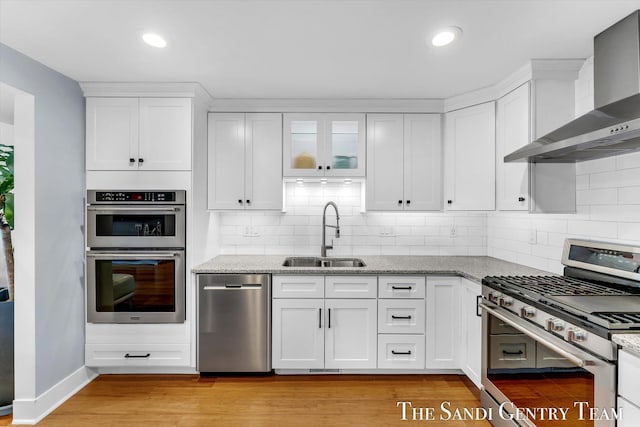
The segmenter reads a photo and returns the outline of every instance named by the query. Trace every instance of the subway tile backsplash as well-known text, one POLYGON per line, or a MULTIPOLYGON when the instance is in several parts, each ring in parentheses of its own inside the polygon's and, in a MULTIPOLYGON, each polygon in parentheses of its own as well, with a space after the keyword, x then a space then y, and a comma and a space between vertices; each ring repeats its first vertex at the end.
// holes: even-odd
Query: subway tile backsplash
MULTIPOLYGON (((322 214, 325 203, 331 200, 337 203, 340 215, 341 237, 336 240, 334 229, 327 228, 327 244, 334 240, 334 249, 328 253, 333 256, 360 255, 486 255, 487 246, 486 235, 487 215, 483 213, 457 213, 373 212, 361 213, 362 184, 358 182, 347 184, 330 182, 325 184, 315 183, 286 183, 285 198, 286 212, 262 212, 240 211, 211 213, 219 216, 219 245, 221 254, 253 254, 316 255, 320 254, 322 214)), ((327 224, 335 224, 335 217, 330 207, 327 212, 327 224)))

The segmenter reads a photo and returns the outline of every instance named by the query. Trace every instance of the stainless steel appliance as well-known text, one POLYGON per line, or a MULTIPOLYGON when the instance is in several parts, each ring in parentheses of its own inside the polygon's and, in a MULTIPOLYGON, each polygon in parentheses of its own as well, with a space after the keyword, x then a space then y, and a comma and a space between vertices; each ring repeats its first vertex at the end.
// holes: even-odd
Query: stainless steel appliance
POLYGON ((185 285, 186 277, 185 254, 186 235, 185 204, 185 191, 100 191, 92 190, 88 192, 87 223, 87 320, 92 323, 180 323, 185 321, 185 285))
POLYGON ((201 373, 214 372, 218 373, 225 372, 271 372, 271 327, 270 320, 271 284, 270 275, 198 274, 197 281, 199 302, 198 329, 198 369, 201 373))
POLYGON ((576 119, 514 152, 504 157, 504 161, 559 162, 573 162, 626 153, 640 149, 640 9, 631 14, 594 37, 594 110, 576 119))
POLYGON ((542 413, 533 411, 539 408, 561 408, 567 411, 564 421, 572 421, 566 425, 612 427, 616 425, 616 375, 617 345, 611 341, 612 334, 640 332, 640 248, 622 245, 573 239, 565 241, 562 261, 565 266, 564 276, 487 276, 482 281, 482 381, 483 389, 481 399, 484 407, 493 411, 492 423, 496 426, 551 426, 564 425, 561 419, 541 419, 542 413))

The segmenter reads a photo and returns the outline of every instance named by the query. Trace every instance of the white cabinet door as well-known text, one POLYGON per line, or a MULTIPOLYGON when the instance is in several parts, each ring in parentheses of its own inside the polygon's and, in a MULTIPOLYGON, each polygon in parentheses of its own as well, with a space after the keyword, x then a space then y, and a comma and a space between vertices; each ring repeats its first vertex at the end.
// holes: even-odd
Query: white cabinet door
POLYGON ((258 113, 254 114, 246 114, 245 129, 245 208, 250 209, 282 209, 283 204, 282 169, 282 115, 278 113, 258 113))
POLYGON ((377 319, 376 300, 341 299, 335 300, 325 300, 326 317, 325 340, 325 369, 372 369, 376 367, 377 345, 377 319))
POLYGON ((481 293, 481 286, 477 283, 461 278, 461 293, 462 309, 460 319, 461 334, 460 332, 461 343, 459 352, 460 356, 460 366, 465 373, 478 388, 480 388, 481 382, 481 342, 482 324, 481 317, 477 315, 477 298, 481 293))
POLYGON ((140 98, 139 165, 140 170, 191 170, 192 110, 192 100, 188 98, 140 98))
POLYGON ((324 369, 324 304, 322 299, 273 299, 272 304, 272 365, 274 369, 324 369))
POLYGON ((404 178, 403 166, 404 162, 403 146, 404 142, 404 123, 402 114, 367 114, 367 171, 366 194, 366 210, 385 210, 390 211, 403 210, 404 200, 403 182, 404 178))
POLYGON ((88 97, 86 106, 87 143, 87 170, 191 170, 192 115, 192 100, 188 98, 98 98, 88 97))
POLYGON ((495 101, 474 106, 450 112, 445 115, 445 206, 447 210, 495 210, 495 101))
POLYGON ((427 276, 426 306, 426 368, 441 369, 451 369, 458 368, 458 361, 459 305, 458 290, 460 283, 460 277, 434 276, 427 276))
POLYGON ((139 100, 135 98, 101 98, 89 97, 86 101, 86 170, 137 170, 138 159, 139 107, 139 100))
POLYGON ((208 209, 242 209, 244 205, 245 152, 244 135, 244 113, 210 113, 208 117, 208 209))
POLYGON ((516 162, 504 163, 504 156, 513 152, 529 143, 531 139, 530 122, 531 113, 530 102, 530 86, 528 82, 498 100, 496 106, 496 182, 497 204, 498 210, 529 210, 529 166, 527 162, 516 162))
MULTIPOLYGON (((440 210, 442 206, 442 161, 441 116, 436 114, 404 114, 404 209, 421 211, 440 210)), ((386 168, 393 167, 392 163, 388 164, 386 168)))
POLYGON ((325 176, 330 177, 365 177, 365 114, 328 114, 324 117, 325 135, 323 154, 323 159, 325 176))
POLYGON ((324 118, 322 114, 292 113, 283 115, 283 128, 284 132, 283 147, 283 175, 286 177, 320 177, 324 176, 324 150, 323 143, 325 138, 325 134, 324 118))

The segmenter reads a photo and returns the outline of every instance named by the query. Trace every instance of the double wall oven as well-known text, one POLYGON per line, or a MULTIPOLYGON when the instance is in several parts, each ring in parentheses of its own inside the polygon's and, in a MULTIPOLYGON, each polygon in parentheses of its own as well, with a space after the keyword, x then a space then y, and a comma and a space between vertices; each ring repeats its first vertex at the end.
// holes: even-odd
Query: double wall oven
POLYGON ((562 262, 565 266, 564 276, 493 276, 483 278, 481 309, 483 313, 482 406, 492 412, 492 425, 499 426, 578 426, 615 427, 617 418, 624 416, 616 406, 617 347, 612 341, 612 334, 640 332, 640 248, 608 243, 569 239, 565 243, 562 262))
POLYGON ((87 320, 92 323, 182 323, 185 319, 185 287, 186 275, 185 258, 186 228, 185 191, 107 191, 89 190, 87 196, 87 320))

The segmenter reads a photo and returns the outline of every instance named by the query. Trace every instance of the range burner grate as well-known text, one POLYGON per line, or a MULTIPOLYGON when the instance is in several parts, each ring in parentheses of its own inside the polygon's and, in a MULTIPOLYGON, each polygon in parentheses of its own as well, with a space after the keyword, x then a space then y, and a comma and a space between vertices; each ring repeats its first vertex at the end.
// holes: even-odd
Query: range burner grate
POLYGON ((550 296, 585 295, 607 296, 612 295, 630 295, 627 292, 601 285, 580 280, 564 276, 501 276, 497 278, 505 284, 521 287, 541 295, 550 296))
POLYGON ((613 312, 596 312, 591 314, 595 316, 605 320, 611 325, 616 325, 633 326, 635 325, 640 326, 640 312, 623 313, 613 312))

